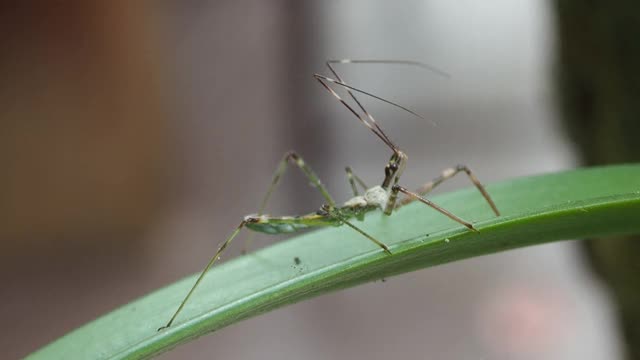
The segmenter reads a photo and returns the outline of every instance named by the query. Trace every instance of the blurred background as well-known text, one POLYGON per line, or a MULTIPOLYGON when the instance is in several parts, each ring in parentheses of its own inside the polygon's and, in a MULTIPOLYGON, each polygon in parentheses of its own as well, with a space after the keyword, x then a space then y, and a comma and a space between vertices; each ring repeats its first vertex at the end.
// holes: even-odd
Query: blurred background
MULTIPOLYGON (((164 285, 200 270, 221 240, 244 214, 255 213, 282 153, 295 148, 317 172, 338 200, 350 197, 343 170, 347 164, 370 183, 378 182, 389 150, 313 80, 312 73, 326 73, 325 59, 410 59, 429 63, 453 75, 448 80, 414 68, 383 65, 338 65, 345 81, 407 106, 437 123, 437 127, 367 98, 365 104, 410 159, 402 182, 413 189, 439 174, 442 169, 460 163, 469 164, 485 182, 597 164, 640 160, 631 136, 637 128, 635 118, 640 81, 634 71, 640 51, 637 36, 640 13, 632 1, 605 2, 501 0, 489 2, 432 0, 395 2, 375 1, 117 1, 105 2, 69 1, 64 7, 52 3, 0 5, 0 164, 0 305, 0 344, 6 358, 19 358, 100 315, 164 285)), ((463 359, 614 359, 637 358, 638 318, 637 296, 635 277, 615 271, 621 259, 632 265, 640 252, 623 239, 604 242, 550 244, 453 263, 330 294, 244 321, 162 355, 161 359, 261 359, 394 358, 463 359)), ((268 208, 274 214, 305 213, 323 202, 299 173, 291 170, 268 208)), ((440 192, 470 185, 462 177, 442 186, 440 192)), ((259 237, 256 246, 268 245, 278 238, 259 237)), ((239 241, 226 256, 239 255, 239 241)))

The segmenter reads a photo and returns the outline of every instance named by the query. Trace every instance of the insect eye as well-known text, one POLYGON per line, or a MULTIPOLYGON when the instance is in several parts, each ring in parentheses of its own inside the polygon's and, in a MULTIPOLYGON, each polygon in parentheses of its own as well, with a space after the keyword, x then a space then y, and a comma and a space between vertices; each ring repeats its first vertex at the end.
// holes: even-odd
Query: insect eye
POLYGON ((390 169, 394 171, 398 170, 398 165, 396 163, 392 163, 391 165, 390 163, 390 169))

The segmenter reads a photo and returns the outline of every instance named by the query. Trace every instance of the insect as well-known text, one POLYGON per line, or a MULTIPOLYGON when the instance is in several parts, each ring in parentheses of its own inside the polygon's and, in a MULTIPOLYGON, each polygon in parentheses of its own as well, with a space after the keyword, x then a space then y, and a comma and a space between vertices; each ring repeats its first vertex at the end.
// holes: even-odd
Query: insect
POLYGON ((400 207, 414 201, 418 201, 434 209, 472 231, 477 231, 471 223, 462 219, 424 197, 438 185, 463 171, 479 191, 495 214, 500 215, 496 205, 474 173, 466 165, 459 165, 443 170, 439 176, 423 185, 415 191, 410 191, 398 183, 405 168, 407 156, 385 133, 378 123, 357 98, 354 92, 361 93, 402 109, 418 117, 425 119, 409 109, 370 93, 347 84, 334 69, 335 64, 369 63, 410 65, 424 68, 443 74, 440 71, 422 63, 402 60, 329 60, 325 64, 333 75, 333 78, 318 74, 313 75, 316 80, 363 124, 369 129, 391 150, 392 154, 384 169, 384 178, 380 185, 370 187, 348 167, 345 169, 350 186, 353 192, 353 197, 341 205, 334 200, 315 173, 296 152, 287 152, 281 160, 276 170, 271 183, 257 213, 245 216, 235 229, 217 250, 166 325, 158 329, 159 331, 170 327, 210 268, 220 257, 228 246, 243 228, 258 232, 269 234, 290 233, 309 228, 346 225, 381 248, 386 253, 391 255, 391 251, 387 245, 359 228, 352 220, 362 221, 367 213, 381 209, 385 215, 390 215, 400 207), (298 167, 323 197, 325 202, 316 212, 298 216, 271 216, 264 213, 268 200, 288 166, 298 167), (351 105, 336 92, 331 85, 345 89, 356 106, 351 105), (358 190, 358 186, 365 191, 361 196, 358 190), (405 195, 404 199, 397 199, 401 195, 405 195))

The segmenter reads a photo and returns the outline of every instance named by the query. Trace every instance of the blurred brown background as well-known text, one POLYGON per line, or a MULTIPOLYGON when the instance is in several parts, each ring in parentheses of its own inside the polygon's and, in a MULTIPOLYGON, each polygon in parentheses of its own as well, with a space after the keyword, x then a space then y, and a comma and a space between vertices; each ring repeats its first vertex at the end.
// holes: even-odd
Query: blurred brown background
MULTIPOLYGON (((429 62, 454 75, 446 81, 411 68, 360 65, 340 66, 347 81, 416 110, 439 124, 435 128, 373 101, 366 102, 393 139, 410 155, 404 182, 415 187, 457 162, 471 165, 485 182, 579 166, 578 157, 566 138, 554 106, 552 69, 561 40, 555 37, 556 23, 562 23, 551 3, 534 1, 452 2, 434 0, 397 3, 378 1, 242 1, 129 2, 44 4, 0 5, 0 75, 0 163, 4 166, 0 182, 1 320, 0 343, 6 358, 19 358, 115 307, 200 269, 221 239, 243 214, 255 212, 281 154, 293 148, 300 152, 338 198, 349 197, 342 167, 349 165, 371 183, 378 181, 388 150, 315 83, 310 74, 322 71, 325 58, 410 59, 429 62)), ((531 248, 455 263, 320 297, 237 324, 166 354, 160 358, 291 359, 361 358, 502 359, 616 359, 624 353, 609 298, 584 267, 573 242, 531 248)), ((315 209, 321 200, 293 170, 269 205, 272 213, 298 213, 315 209)), ((443 190, 469 185, 461 178, 443 190)), ((275 239, 260 237, 259 247, 275 239)))

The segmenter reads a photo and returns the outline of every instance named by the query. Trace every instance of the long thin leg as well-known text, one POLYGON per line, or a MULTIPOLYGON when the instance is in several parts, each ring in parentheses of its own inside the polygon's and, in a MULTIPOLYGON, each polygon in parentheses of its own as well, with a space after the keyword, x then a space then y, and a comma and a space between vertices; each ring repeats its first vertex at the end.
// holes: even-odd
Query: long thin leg
MULTIPOLYGON (((389 147, 395 152, 399 150, 392 141, 388 137, 377 123, 371 116, 368 121, 360 114, 339 95, 329 84, 337 81, 318 74, 313 74, 314 78, 333 96, 355 116, 378 137, 389 147)), ((377 98, 379 97, 366 93, 377 98)), ((348 87, 352 90, 356 88, 348 87)), ((387 100, 381 99, 385 102, 387 100)), ((411 111, 405 108, 407 111, 411 111)))
MULTIPOLYGON (((288 164, 297 166, 309 180, 313 186, 317 188, 325 199, 328 205, 335 206, 335 202, 319 179, 315 173, 295 151, 288 151, 282 158, 275 172, 267 192, 262 201, 258 212, 258 216, 263 215, 267 204, 272 194, 286 170, 288 164)), ((255 233, 251 233, 246 239, 243 246, 242 253, 246 253, 250 247, 255 233)))
POLYGON ((170 327, 175 319, 182 310, 186 303, 189 299, 193 293, 196 288, 204 277, 213 264, 218 260, 224 251, 231 242, 238 234, 240 231, 246 224, 249 220, 245 219, 239 224, 233 232, 226 240, 218 249, 215 254, 210 260, 197 279, 195 283, 185 297, 181 303, 176 311, 170 319, 166 325, 157 330, 160 331, 169 327, 170 327))
MULTIPOLYGON (((414 192, 423 196, 427 194, 443 182, 453 177, 460 172, 465 172, 471 181, 479 191, 497 216, 500 216, 500 212, 492 199, 482 184, 475 175, 473 171, 467 165, 458 165, 454 167, 446 169, 438 177, 420 187, 420 188, 414 192)), ((400 202, 396 208, 417 200, 413 197, 407 197, 400 202)))
POLYGON ((352 169, 350 167, 346 167, 345 170, 347 174, 347 177, 353 192, 354 196, 358 196, 359 194, 356 184, 356 183, 361 186, 364 190, 368 190, 368 186, 364 183, 362 179, 353 173, 352 169))
MULTIPOLYGON (((337 79, 333 79, 320 74, 313 74, 314 78, 330 93, 366 126, 384 142, 395 152, 399 151, 398 149, 388 137, 377 123, 373 116, 369 113, 355 95, 353 91, 366 95, 401 109, 415 116, 426 120, 425 118, 413 111, 405 107, 371 93, 349 85, 343 81, 339 75, 331 65, 333 63, 386 63, 395 64, 414 65, 434 70, 428 65, 416 62, 399 60, 328 60, 326 65, 337 79), (334 84, 346 89, 349 95, 365 115, 361 115, 338 94, 329 84, 334 84)), ((439 73, 441 71, 433 70, 439 73)))
POLYGON ((387 245, 368 234, 352 223, 345 217, 341 215, 338 211, 329 208, 328 212, 329 216, 331 216, 339 220, 365 237, 383 249, 387 254, 392 254, 390 250, 387 245))
MULTIPOLYGON (((364 107, 351 90, 362 92, 358 89, 351 89, 331 64, 395 64, 416 66, 430 71, 441 76, 448 78, 451 77, 447 73, 431 65, 419 62, 407 60, 375 60, 367 59, 363 60, 351 59, 341 59, 339 60, 328 60, 325 64, 330 71, 334 75, 338 85, 345 87, 350 96, 369 119, 373 122, 376 122, 364 107)), ((420 116, 407 109, 404 109, 416 115, 420 116)), ((370 93, 364 93, 367 95, 372 96, 370 93)), ((378 98, 380 100, 385 101, 387 100, 378 98)), ((330 81, 333 79, 325 79, 330 81)))
MULTIPOLYGON (((335 84, 343 88, 347 89, 353 98, 354 94, 350 90, 363 94, 388 104, 403 110, 421 119, 425 120, 430 121, 419 114, 413 111, 406 107, 381 97, 374 94, 355 87, 336 79, 334 79, 317 73, 312 75, 319 81, 325 81, 330 83, 335 84)), ((364 110, 368 118, 374 122, 375 122, 370 114, 364 110)), ((357 101, 358 105, 362 108, 361 102, 357 101)))
POLYGON ((429 200, 425 198, 398 185, 392 186, 392 193, 396 193, 400 192, 417 200, 429 206, 453 220, 463 225, 469 229, 469 230, 477 232, 477 231, 472 224, 462 219, 436 204, 429 200))
MULTIPOLYGON (((382 186, 387 189, 393 179, 393 185, 397 185, 404 168, 406 157, 390 139, 372 116, 358 99, 354 93, 355 92, 369 96, 404 110, 415 116, 426 120, 425 118, 407 108, 373 94, 354 87, 347 84, 341 77, 331 64, 365 63, 378 64, 396 64, 417 66, 431 71, 445 77, 449 77, 449 75, 430 65, 414 61, 402 60, 354 60, 345 59, 341 60, 327 60, 326 65, 331 72, 336 77, 334 79, 318 74, 313 75, 322 86, 341 103, 366 126, 390 148, 394 151, 394 155, 385 170, 386 177, 382 186), (363 113, 362 116, 340 96, 329 84, 340 86, 347 91, 347 92, 363 113), (397 170, 389 171, 394 165, 397 170)), ((390 215, 395 205, 397 193, 391 197, 385 210, 385 214, 390 215)))
POLYGON ((335 202, 319 179, 315 173, 295 151, 288 151, 283 157, 274 175, 271 183, 259 209, 258 215, 262 215, 266 207, 266 205, 272 193, 286 170, 287 164, 289 164, 297 166, 309 180, 313 186, 317 188, 325 199, 328 205, 335 206, 335 202))
POLYGON ((409 60, 387 59, 335 59, 326 61, 326 65, 331 69, 333 73, 337 76, 333 70, 332 64, 390 64, 407 65, 416 66, 432 72, 433 73, 445 78, 449 78, 452 76, 444 71, 433 65, 421 62, 409 60))

